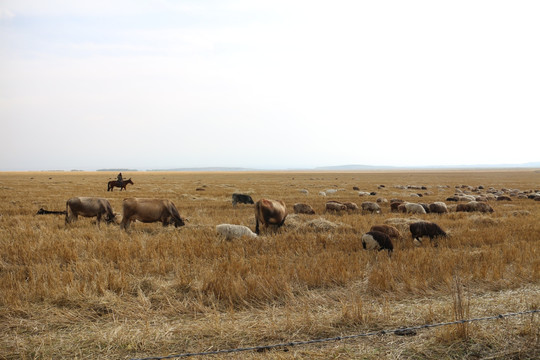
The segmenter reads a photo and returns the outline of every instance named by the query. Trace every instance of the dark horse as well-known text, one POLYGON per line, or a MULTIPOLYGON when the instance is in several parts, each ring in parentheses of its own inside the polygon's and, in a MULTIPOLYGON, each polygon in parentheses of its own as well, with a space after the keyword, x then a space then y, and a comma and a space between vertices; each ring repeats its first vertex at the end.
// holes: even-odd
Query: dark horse
POLYGON ((125 190, 128 183, 134 185, 130 177, 129 179, 125 180, 124 179, 122 183, 118 182, 120 181, 114 180, 108 182, 108 187, 107 191, 113 191, 113 188, 116 187, 120 187, 120 191, 125 190))

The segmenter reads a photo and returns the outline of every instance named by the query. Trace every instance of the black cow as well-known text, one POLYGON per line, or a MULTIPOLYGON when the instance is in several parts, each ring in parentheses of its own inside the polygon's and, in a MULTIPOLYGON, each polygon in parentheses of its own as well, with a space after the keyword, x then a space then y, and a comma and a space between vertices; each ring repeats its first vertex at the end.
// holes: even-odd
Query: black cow
POLYGON ((241 194, 235 193, 233 193, 232 196, 232 202, 233 206, 237 206, 235 205, 239 203, 244 204, 254 204, 254 202, 250 195, 241 194))

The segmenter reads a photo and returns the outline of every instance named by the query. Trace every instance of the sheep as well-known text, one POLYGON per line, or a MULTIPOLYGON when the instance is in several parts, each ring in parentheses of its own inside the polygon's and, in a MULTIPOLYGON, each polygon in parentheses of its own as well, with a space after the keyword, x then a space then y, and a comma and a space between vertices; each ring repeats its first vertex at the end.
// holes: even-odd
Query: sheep
POLYGON ((441 214, 449 212, 447 207, 445 203, 443 202, 435 202, 430 204, 429 205, 429 209, 431 213, 441 214))
POLYGON ((347 206, 339 202, 335 201, 328 201, 325 206, 326 211, 335 211, 337 212, 347 210, 347 206))
POLYGON ((218 234, 224 236, 226 240, 230 240, 234 238, 237 238, 245 236, 256 239, 257 235, 251 231, 251 229, 246 226, 241 225, 227 224, 221 224, 216 226, 216 230, 218 234))
POLYGON ((423 236, 428 236, 432 242, 435 237, 447 237, 447 233, 439 227, 441 226, 434 223, 425 221, 413 222, 409 227, 413 240, 418 240, 420 243, 423 236))
POLYGON ((342 204, 348 208, 346 209, 350 210, 355 211, 359 209, 358 205, 356 203, 352 202, 346 202, 342 204))
POLYGON ((366 202, 362 202, 361 204, 362 212, 378 213, 380 214, 381 213, 381 209, 379 205, 373 202, 368 202, 370 201, 366 202))
POLYGON ((396 227, 389 225, 384 224, 382 225, 373 225, 370 229, 370 231, 376 231, 384 233, 389 237, 392 239, 400 239, 401 235, 399 231, 396 227))
POLYGON ((295 215, 296 214, 315 214, 315 212, 311 206, 307 204, 300 203, 296 203, 293 207, 295 215))
POLYGON ((419 204, 415 203, 404 203, 398 206, 398 210, 401 212, 411 213, 418 214, 426 214, 426 212, 423 206, 419 204))
POLYGON ((458 204, 456 208, 456 212, 484 212, 482 213, 490 212, 490 213, 494 211, 492 207, 487 203, 485 202, 471 201, 471 202, 463 204, 458 204))
POLYGON ((390 256, 393 251, 393 246, 392 242, 390 238, 387 234, 377 231, 370 231, 363 235, 361 239, 363 248, 367 250, 387 250, 390 256))

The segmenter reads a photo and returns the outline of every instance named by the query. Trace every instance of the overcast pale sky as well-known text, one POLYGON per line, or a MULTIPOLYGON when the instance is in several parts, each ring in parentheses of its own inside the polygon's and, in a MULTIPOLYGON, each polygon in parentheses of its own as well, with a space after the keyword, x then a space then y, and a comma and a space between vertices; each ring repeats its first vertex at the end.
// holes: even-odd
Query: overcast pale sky
POLYGON ((79 1, 0 0, 0 170, 20 170, 125 168, 146 169, 219 166, 262 168, 306 168, 318 166, 353 164, 405 166, 540 162, 540 20, 540 1, 432 1, 346 1, 242 0, 238 1, 108 0, 79 1))

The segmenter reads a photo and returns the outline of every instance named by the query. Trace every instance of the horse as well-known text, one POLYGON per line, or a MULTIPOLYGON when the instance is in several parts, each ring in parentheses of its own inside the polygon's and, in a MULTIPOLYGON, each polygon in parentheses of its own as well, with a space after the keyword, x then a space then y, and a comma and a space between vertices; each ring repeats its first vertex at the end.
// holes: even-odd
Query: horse
POLYGON ((107 191, 113 191, 113 188, 116 187, 120 187, 120 191, 125 190, 126 190, 127 183, 128 184, 134 184, 131 179, 130 177, 129 179, 125 180, 124 179, 122 183, 118 182, 120 181, 114 180, 108 182, 108 187, 107 191))

